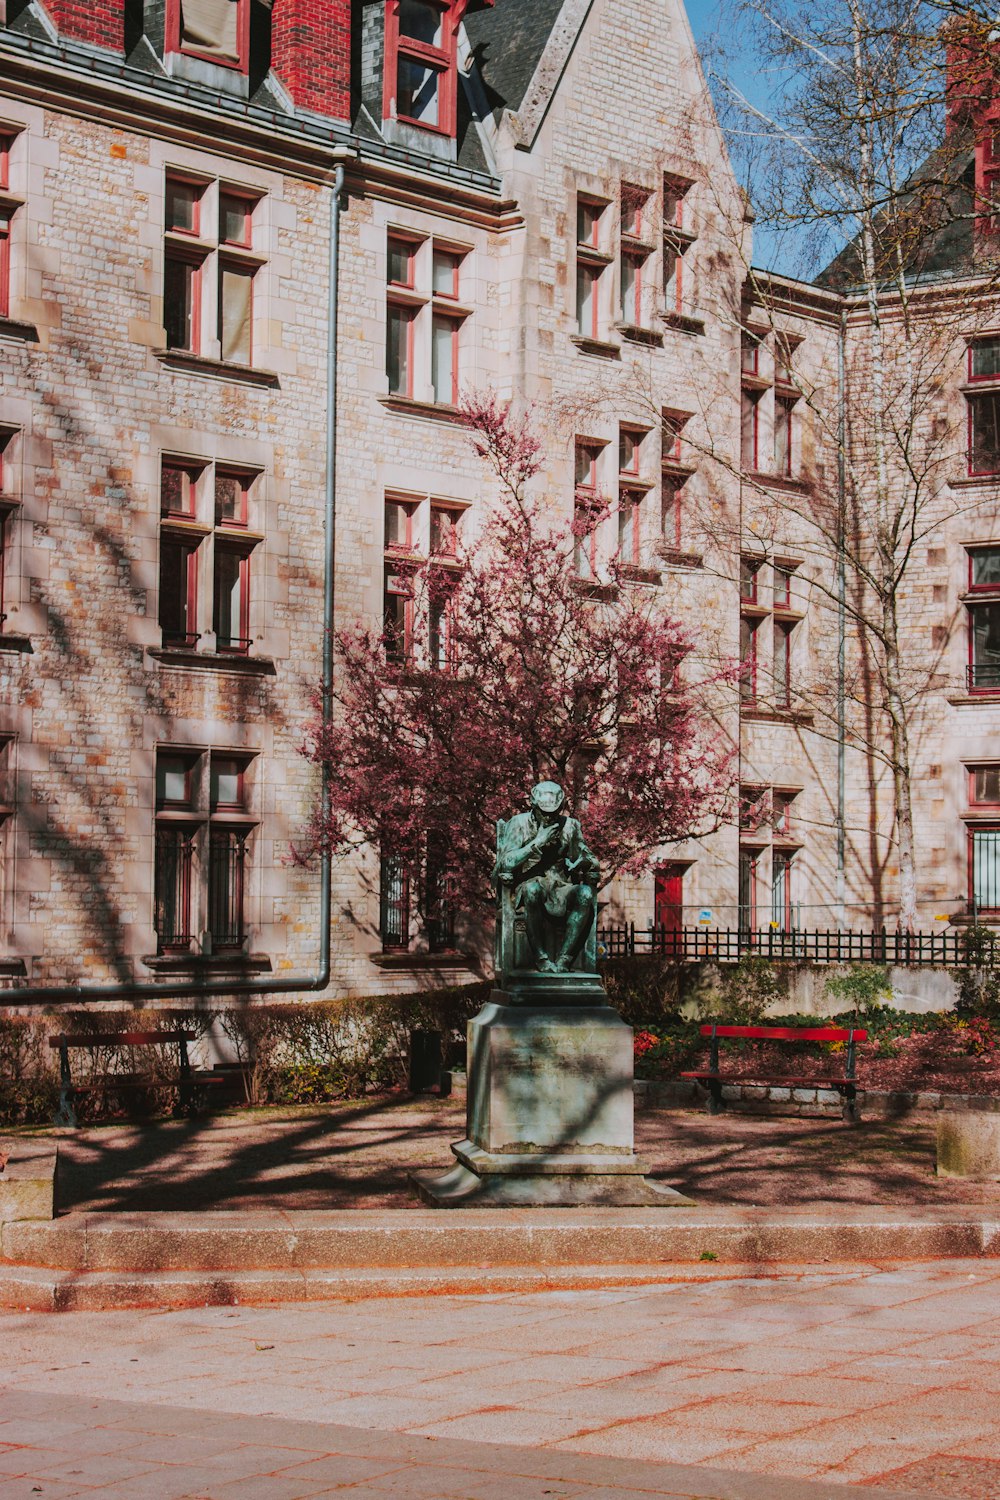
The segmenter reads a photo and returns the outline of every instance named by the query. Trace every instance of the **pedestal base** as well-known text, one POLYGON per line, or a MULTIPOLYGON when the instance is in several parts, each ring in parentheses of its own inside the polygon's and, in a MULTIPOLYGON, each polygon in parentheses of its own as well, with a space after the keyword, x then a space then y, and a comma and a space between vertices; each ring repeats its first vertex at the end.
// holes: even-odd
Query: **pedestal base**
POLYGON ((694 1206, 692 1201, 671 1188, 647 1180, 647 1164, 634 1155, 571 1154, 488 1154, 467 1140, 451 1145, 458 1162, 442 1175, 426 1168, 410 1176, 422 1200, 431 1207, 540 1206, 694 1206))
POLYGON ((410 1177, 424 1202, 436 1207, 489 1206, 689 1206, 692 1200, 646 1179, 647 1165, 635 1155, 633 1133, 633 1032, 604 1000, 604 991, 577 984, 575 1005, 568 1004, 573 979, 565 991, 548 1004, 525 1005, 523 997, 497 991, 469 1025, 469 1075, 467 1099, 467 1139, 451 1145, 458 1163, 443 1174, 424 1170, 410 1177))

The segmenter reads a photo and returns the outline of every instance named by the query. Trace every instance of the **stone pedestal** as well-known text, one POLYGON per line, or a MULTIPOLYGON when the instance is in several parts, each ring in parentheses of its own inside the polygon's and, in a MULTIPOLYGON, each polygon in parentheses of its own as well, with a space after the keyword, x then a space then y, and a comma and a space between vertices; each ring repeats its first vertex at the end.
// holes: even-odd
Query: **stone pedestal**
POLYGON ((0 1139, 0 1223, 30 1220, 50 1220, 54 1218, 57 1165, 57 1151, 42 1143, 28 1141, 0 1139))
POLYGON ((512 997, 499 990, 469 1024, 467 1138, 451 1146, 458 1163, 442 1175, 425 1170, 412 1176, 424 1202, 441 1207, 504 1205, 690 1205, 680 1193, 646 1180, 647 1166, 634 1153, 632 1031, 607 1004, 543 1005, 509 1004, 512 997))
POLYGON ((937 1114, 937 1174, 943 1176, 1000 1180, 1000 1112, 966 1110, 942 1111, 937 1114))

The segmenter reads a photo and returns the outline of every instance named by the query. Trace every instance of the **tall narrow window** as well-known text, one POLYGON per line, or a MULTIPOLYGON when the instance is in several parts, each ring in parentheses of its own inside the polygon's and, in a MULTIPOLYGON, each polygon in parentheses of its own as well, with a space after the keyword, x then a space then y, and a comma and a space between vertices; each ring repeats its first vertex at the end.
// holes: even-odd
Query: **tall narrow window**
POLYGON ((207 252, 203 245, 195 243, 200 237, 204 184, 168 177, 165 190, 165 217, 166 239, 164 270, 164 320, 167 348, 200 353, 201 327, 201 284, 202 268, 207 252))
POLYGON ((774 408, 774 473, 784 477, 791 477, 793 470, 793 415, 795 404, 795 398, 776 397, 774 408))
POLYGON ((758 865, 761 851, 754 849, 740 849, 739 854, 738 883, 738 923, 741 933, 753 934, 758 927, 757 897, 758 865))
POLYGON ((197 598, 198 582, 197 554, 205 530, 198 528, 196 516, 196 493, 202 470, 165 460, 161 467, 160 509, 161 521, 159 573, 159 621, 164 646, 193 648, 199 637, 197 598))
POLYGON ((597 467, 602 448, 601 444, 578 441, 575 448, 575 487, 573 524, 574 546, 574 566, 577 576, 586 579, 593 579, 596 573, 597 521, 599 503, 597 485, 597 467))
POLYGON ((690 310, 691 278, 684 259, 697 238, 691 228, 688 195, 693 184, 688 180, 676 177, 667 177, 664 182, 663 215, 663 272, 664 314, 667 321, 683 318, 690 310))
POLYGON ((743 703, 752 704, 757 700, 758 678, 758 635, 759 621, 745 616, 741 618, 740 637, 740 663, 741 667, 740 686, 740 698, 743 703))
POLYGON ((969 551, 969 576, 967 607, 969 623, 969 686, 972 691, 993 692, 1000 690, 1000 547, 977 547, 969 551))
POLYGON ((380 931, 383 949, 388 951, 405 949, 409 942, 410 902, 408 873, 400 856, 383 853, 380 866, 380 931))
POLYGON ((194 760, 192 756, 160 751, 156 759, 156 801, 157 819, 155 833, 154 876, 154 923, 159 951, 168 953, 190 949, 194 925, 192 919, 192 874, 196 831, 193 785, 194 760))
POLYGON ((626 489, 621 489, 619 497, 618 528, 618 551, 620 560, 631 566, 639 566, 641 561, 641 533, 643 492, 626 489))
POLYGON ((0 207, 0 317, 8 317, 10 312, 10 288, 11 266, 10 246, 11 242, 11 222, 12 216, 10 211, 0 207))
POLYGON ((466 313, 458 307, 460 271, 464 253, 434 244, 432 255, 432 362, 431 379, 435 402, 456 406, 459 394, 459 334, 466 313))
POLYGON ((756 472, 758 468, 759 422, 759 397, 744 390, 741 394, 741 466, 745 471, 756 472))
POLYGON ((451 950, 455 944, 455 899, 454 882, 449 868, 447 847, 434 837, 428 837, 425 859, 424 922, 429 951, 436 952, 451 950))
POLYGON ((417 242, 391 235, 388 241, 386 353, 386 369, 390 393, 409 397, 413 395, 413 366, 414 322, 417 309, 414 305, 412 295, 415 289, 415 265, 417 242))
POLYGON ((208 928, 213 952, 242 950, 247 936, 246 911, 246 883, 248 847, 252 827, 239 821, 247 814, 246 785, 246 763, 242 758, 212 753, 210 761, 210 805, 208 889, 207 897, 208 928))
POLYGON ((222 652, 246 655, 251 644, 249 633, 250 584, 250 556, 243 547, 224 542, 217 537, 215 545, 214 602, 214 625, 217 649, 222 652))
POLYGON ((774 848, 772 855, 771 921, 781 933, 791 933, 794 929, 794 911, 792 899, 792 871, 794 851, 774 848))
POLYGON ((598 339, 602 326, 601 289, 602 274, 609 259, 602 246, 602 226, 607 204, 580 196, 577 203, 577 249, 576 312, 578 333, 585 338, 598 339))
POLYGON ((792 700, 791 683, 791 641, 793 626, 776 620, 774 624, 773 654, 774 707, 784 709, 790 708, 792 700))

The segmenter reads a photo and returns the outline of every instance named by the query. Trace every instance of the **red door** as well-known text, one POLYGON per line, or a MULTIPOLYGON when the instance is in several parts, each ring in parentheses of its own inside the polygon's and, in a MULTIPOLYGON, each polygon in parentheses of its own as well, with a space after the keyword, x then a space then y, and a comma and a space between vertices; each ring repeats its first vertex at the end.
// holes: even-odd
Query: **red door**
POLYGON ((671 943, 671 935, 681 933, 683 926, 683 887, 684 865, 665 865, 654 871, 654 921, 656 928, 664 930, 665 943, 671 943))

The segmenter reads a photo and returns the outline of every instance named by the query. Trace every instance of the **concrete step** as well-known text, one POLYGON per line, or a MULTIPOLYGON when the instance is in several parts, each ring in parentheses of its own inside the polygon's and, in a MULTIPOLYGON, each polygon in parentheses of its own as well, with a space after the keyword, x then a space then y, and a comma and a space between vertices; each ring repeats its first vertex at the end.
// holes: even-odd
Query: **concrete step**
POLYGON ((302 1298, 304 1282, 334 1287, 321 1295, 374 1295, 350 1288, 365 1274, 381 1287, 389 1272, 460 1281, 466 1289, 482 1273, 522 1271, 543 1276, 556 1269, 603 1268, 660 1268, 698 1263, 749 1264, 894 1261, 1000 1255, 1000 1211, 966 1207, 894 1209, 819 1205, 808 1209, 614 1208, 473 1210, 372 1210, 223 1212, 179 1214, 68 1214, 55 1220, 0 1225, 0 1274, 7 1289, 0 1297, 5 1305, 23 1305, 17 1277, 24 1271, 67 1274, 44 1279, 60 1306, 73 1277, 115 1306, 118 1285, 128 1287, 127 1298, 138 1296, 145 1277, 171 1295, 172 1276, 192 1277, 198 1300, 232 1301, 236 1282, 245 1285, 245 1301, 302 1298))

